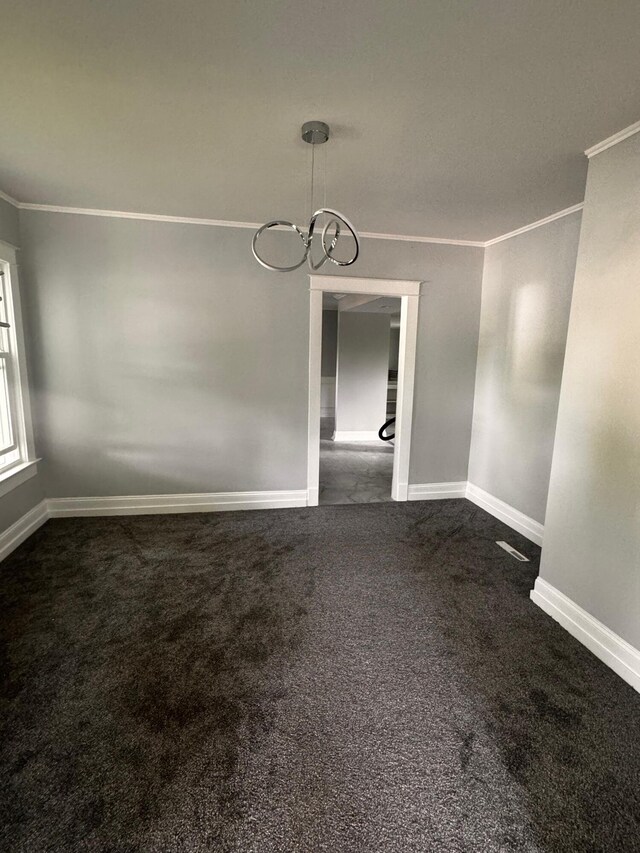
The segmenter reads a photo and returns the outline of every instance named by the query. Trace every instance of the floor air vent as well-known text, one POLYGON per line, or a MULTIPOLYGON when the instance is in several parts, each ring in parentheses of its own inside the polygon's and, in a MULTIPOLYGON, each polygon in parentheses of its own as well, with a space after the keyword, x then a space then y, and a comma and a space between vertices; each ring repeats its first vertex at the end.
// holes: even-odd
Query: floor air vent
POLYGON ((496 543, 502 548, 519 561, 528 562, 529 560, 528 558, 519 552, 506 542, 504 541, 497 541, 496 543))

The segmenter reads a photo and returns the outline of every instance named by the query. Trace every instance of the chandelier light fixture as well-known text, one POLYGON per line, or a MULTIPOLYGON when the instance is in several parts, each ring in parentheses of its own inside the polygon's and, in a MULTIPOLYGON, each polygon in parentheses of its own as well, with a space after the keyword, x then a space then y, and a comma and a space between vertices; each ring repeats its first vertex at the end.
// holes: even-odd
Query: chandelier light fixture
MULTIPOLYGON (((342 214, 334 209, 324 206, 314 211, 309 221, 306 234, 292 222, 278 219, 267 222, 256 231, 252 240, 252 252, 257 261, 267 269, 280 272, 288 272, 298 269, 306 262, 312 271, 317 271, 328 261, 338 266, 349 266, 357 260, 359 253, 359 237, 352 223, 342 214), (262 234, 272 228, 292 229, 300 237, 302 244, 302 256, 300 261, 290 266, 277 266, 266 261, 258 252, 257 244, 262 234), (355 248, 352 257, 347 260, 339 260, 334 253, 345 227, 355 241, 355 248), (318 223, 318 218, 326 215, 328 219, 318 236, 322 249, 322 257, 317 263, 313 261, 311 250, 318 223)), ((303 140, 311 145, 311 211, 313 207, 314 175, 315 165, 315 147, 328 142, 330 131, 329 126, 321 121, 308 121, 302 125, 301 134, 303 140)), ((325 172, 325 197, 326 195, 326 170, 325 172)))

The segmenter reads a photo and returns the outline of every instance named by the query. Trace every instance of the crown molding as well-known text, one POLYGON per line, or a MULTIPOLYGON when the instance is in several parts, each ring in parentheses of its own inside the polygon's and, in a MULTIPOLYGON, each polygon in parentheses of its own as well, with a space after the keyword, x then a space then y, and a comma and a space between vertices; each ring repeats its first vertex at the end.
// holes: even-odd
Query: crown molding
POLYGON ((58 213, 99 217, 154 221, 184 224, 192 224, 204 226, 255 229, 260 227, 260 223, 175 216, 114 210, 80 208, 30 203, 18 203, 19 209, 58 213))
POLYGON ((385 240, 438 244, 449 245, 484 248, 486 244, 482 241, 476 241, 429 237, 394 234, 388 234, 373 232, 358 232, 359 236, 363 238, 385 240))
POLYGON ((510 232, 489 240, 484 243, 485 248, 545 225, 566 216, 582 210, 584 206, 584 202, 582 202, 562 210, 510 232))
POLYGON ((0 190, 0 198, 15 207, 18 208, 22 205, 15 199, 6 193, 0 190))
POLYGON ((640 120, 604 140, 585 150, 585 154, 589 159, 607 149, 613 146, 635 134, 640 132, 640 120))
MULTIPOLYGON (((53 213, 162 222, 197 225, 211 227, 241 228, 255 230, 260 227, 262 223, 176 216, 115 210, 82 208, 64 206, 19 202, 0 190, 0 198, 4 199, 19 209, 53 213)), ((582 202, 515 230, 486 241, 475 241, 423 236, 372 232, 359 232, 360 238, 371 239, 484 248, 544 225, 565 216, 581 210, 583 206, 582 202)))
MULTIPOLYGON (((264 223, 185 217, 99 209, 92 209, 28 203, 14 202, 20 209, 68 214, 155 221, 217 227, 243 228, 255 230, 264 223)), ((484 248, 484 243, 480 241, 459 240, 455 239, 370 232, 358 232, 361 238, 467 246, 484 248)))

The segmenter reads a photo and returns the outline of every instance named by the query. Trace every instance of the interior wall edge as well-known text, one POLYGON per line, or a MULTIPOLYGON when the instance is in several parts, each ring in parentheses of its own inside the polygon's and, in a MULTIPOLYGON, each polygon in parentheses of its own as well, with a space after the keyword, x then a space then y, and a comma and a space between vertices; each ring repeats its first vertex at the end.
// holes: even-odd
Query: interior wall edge
POLYGON ((481 326, 477 349, 471 442, 467 478, 476 487, 496 496, 540 525, 544 522, 549 473, 551 457, 550 429, 554 434, 569 319, 583 208, 582 204, 542 223, 543 228, 523 230, 512 236, 518 240, 501 241, 485 250, 483 262, 480 320, 481 326), (538 371, 528 375, 547 396, 530 403, 522 401, 525 376, 513 369, 516 357, 526 349, 530 365, 538 364, 538 371), (544 322, 521 322, 514 334, 515 309, 526 307, 526 302, 518 301, 532 286, 542 302, 541 312, 544 322), (523 428, 523 412, 530 413, 526 428, 519 433, 521 455, 512 452, 501 458, 497 445, 513 438, 514 423, 523 428), (540 364, 545 364, 545 373, 540 372, 540 364), (518 406, 512 405, 518 396, 518 406))
POLYGON ((637 438, 640 433, 640 352, 638 345, 640 234, 640 132, 589 160, 586 190, 586 203, 582 223, 555 436, 545 521, 546 531, 540 566, 540 575, 634 647, 640 648, 640 531, 638 511, 640 504, 640 457, 637 438))

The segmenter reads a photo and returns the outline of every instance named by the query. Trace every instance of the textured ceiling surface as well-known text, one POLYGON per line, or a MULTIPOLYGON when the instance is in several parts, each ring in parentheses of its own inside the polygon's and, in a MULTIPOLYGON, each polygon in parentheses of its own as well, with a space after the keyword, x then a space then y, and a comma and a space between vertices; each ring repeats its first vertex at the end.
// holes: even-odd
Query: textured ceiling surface
POLYGON ((476 240, 489 239, 581 201, 586 171, 584 149, 640 119, 640 2, 636 0, 521 0, 400 0, 250 0, 109 0, 0 0, 3 33, 0 54, 0 189, 25 202, 255 222, 280 217, 306 222, 309 148, 299 138, 299 125, 315 117, 329 122, 334 136, 317 154, 327 156, 327 203, 344 211, 364 231, 476 240))

